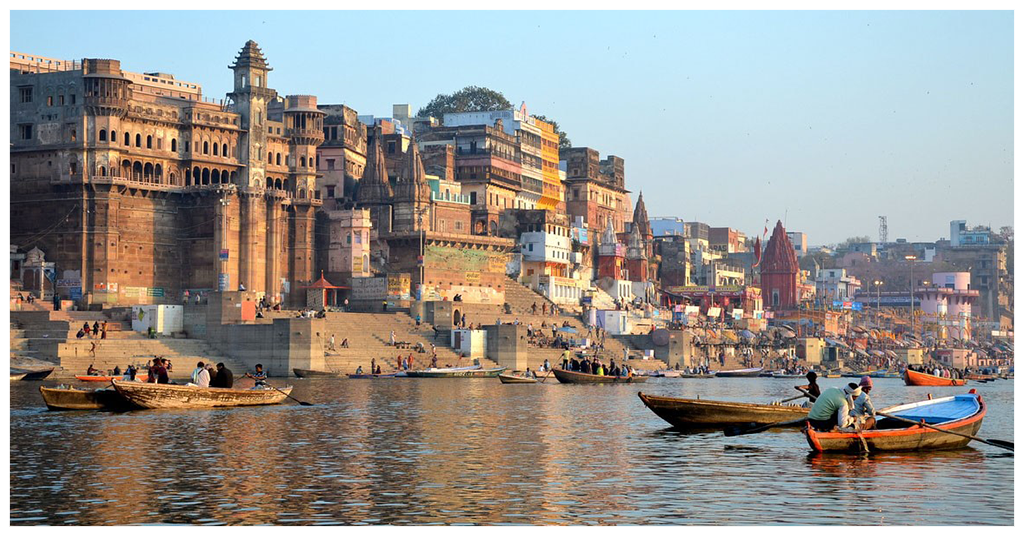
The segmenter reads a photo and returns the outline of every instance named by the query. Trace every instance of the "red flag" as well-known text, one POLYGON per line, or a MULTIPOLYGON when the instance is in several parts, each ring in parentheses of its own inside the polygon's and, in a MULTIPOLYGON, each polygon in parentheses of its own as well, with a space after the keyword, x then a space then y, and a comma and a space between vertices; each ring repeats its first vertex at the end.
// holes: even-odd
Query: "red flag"
POLYGON ((761 239, 760 237, 757 237, 755 242, 754 249, 754 254, 755 262, 752 266, 753 269, 760 265, 762 252, 761 239))

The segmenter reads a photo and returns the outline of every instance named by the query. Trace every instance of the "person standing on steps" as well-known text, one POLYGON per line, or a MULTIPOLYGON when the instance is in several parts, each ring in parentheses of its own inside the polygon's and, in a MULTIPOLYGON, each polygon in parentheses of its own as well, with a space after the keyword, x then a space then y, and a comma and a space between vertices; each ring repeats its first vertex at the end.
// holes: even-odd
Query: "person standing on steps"
POLYGON ((329 341, 329 349, 333 351, 335 350, 335 336, 336 335, 332 334, 329 341))

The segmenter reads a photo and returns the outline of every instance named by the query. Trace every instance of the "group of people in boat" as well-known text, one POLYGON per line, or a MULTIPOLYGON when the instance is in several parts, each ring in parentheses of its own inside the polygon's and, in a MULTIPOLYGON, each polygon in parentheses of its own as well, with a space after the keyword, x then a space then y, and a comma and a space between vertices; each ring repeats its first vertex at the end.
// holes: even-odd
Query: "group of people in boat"
POLYGON ((830 432, 834 431, 851 432, 869 430, 875 427, 876 420, 875 410, 869 394, 873 387, 873 380, 868 376, 863 376, 858 383, 849 383, 842 387, 830 387, 822 391, 816 382, 817 374, 812 371, 807 374, 809 385, 801 388, 810 396, 815 398, 808 415, 808 422, 818 432, 830 432))
POLYGON ((569 352, 564 352, 562 366, 563 370, 603 376, 631 377, 635 374, 635 370, 627 365, 623 364, 622 366, 616 365, 614 357, 610 360, 608 365, 603 364, 597 356, 585 357, 578 359, 574 357, 570 358, 567 354, 569 352))
MULTIPOLYGON (((218 363, 215 368, 211 362, 209 364, 199 361, 192 373, 191 381, 188 385, 194 385, 200 387, 225 388, 233 388, 233 373, 222 363, 218 363)), ((262 371, 262 365, 257 365, 257 371, 262 371)))

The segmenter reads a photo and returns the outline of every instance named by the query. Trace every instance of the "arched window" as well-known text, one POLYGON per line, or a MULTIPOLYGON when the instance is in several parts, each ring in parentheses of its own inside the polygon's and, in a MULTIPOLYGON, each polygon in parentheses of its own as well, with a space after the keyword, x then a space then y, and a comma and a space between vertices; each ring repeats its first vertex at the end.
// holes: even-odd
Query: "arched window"
POLYGON ((124 137, 124 145, 126 146, 130 146, 131 144, 130 134, 127 132, 125 132, 124 137))
POLYGON ((281 165, 281 155, 282 154, 278 153, 276 155, 276 165, 281 165))
POLYGON ((105 177, 106 175, 106 167, 104 166, 100 166, 100 175, 105 177))
POLYGON ((269 152, 268 153, 268 164, 273 164, 273 153, 269 152))
POLYGON ((218 184, 220 181, 220 174, 219 170, 215 169, 213 170, 212 170, 210 179, 212 184, 218 184))
POLYGON ((301 167, 306 167, 306 157, 304 156, 302 156, 300 160, 301 164, 301 167))
POLYGON ((155 165, 154 174, 155 178, 159 181, 163 178, 162 171, 162 167, 159 163, 155 165))
POLYGON ((230 181, 230 174, 228 170, 223 170, 221 174, 221 182, 225 184, 229 183, 230 181))
POLYGON ((187 187, 191 186, 191 181, 192 173, 191 169, 186 168, 185 173, 185 186, 187 187))
POLYGON ((107 133, 105 129, 100 129, 99 134, 99 141, 103 142, 107 141, 107 133))
POLYGON ((115 143, 117 142, 116 131, 112 130, 111 129, 109 139, 111 143, 115 143))
POLYGON ((177 150, 177 143, 176 139, 172 138, 171 141, 170 148, 171 152, 176 152, 177 150))
POLYGON ((207 168, 203 168, 202 171, 202 185, 208 185, 210 182, 210 170, 207 168))
POLYGON ((140 148, 141 147, 142 137, 141 139, 141 134, 136 134, 135 142, 135 146, 140 148))
POLYGON ((299 198, 301 199, 305 199, 306 195, 306 190, 304 189, 300 189, 298 193, 299 193, 299 198))
POLYGON ((206 141, 204 141, 203 144, 203 154, 209 154, 209 143, 206 141))
POLYGON ((274 188, 278 190, 282 189, 282 182, 280 178, 279 178, 275 180, 274 188))
POLYGON ((218 143, 214 142, 212 145, 212 153, 214 156, 218 156, 218 143))
POLYGON ((173 172, 169 174, 169 180, 168 184, 174 185, 178 185, 176 183, 176 177, 174 173, 173 172))
POLYGON ((139 162, 135 162, 132 167, 132 179, 137 180, 143 180, 143 165, 139 162))
POLYGON ((152 136, 150 135, 148 135, 146 139, 146 145, 147 149, 152 149, 152 136))
POLYGON ((154 175, 154 168, 152 164, 146 163, 144 167, 143 179, 149 181, 153 179, 154 175))

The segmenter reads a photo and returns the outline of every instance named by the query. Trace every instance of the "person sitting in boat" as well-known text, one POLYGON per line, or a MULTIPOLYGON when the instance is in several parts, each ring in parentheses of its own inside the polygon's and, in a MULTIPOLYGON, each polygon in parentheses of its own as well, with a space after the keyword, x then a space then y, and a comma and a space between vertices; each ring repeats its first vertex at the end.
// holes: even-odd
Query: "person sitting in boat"
POLYGON ((255 373, 246 373, 246 377, 253 378, 255 381, 254 388, 262 389, 266 387, 266 383, 267 375, 263 368, 262 364, 255 364, 255 373))
POLYGON ((817 375, 814 371, 810 371, 805 375, 809 383, 810 384, 800 387, 804 390, 809 394, 817 398, 821 396, 821 390, 817 383, 816 384, 817 375))
POLYGON ((808 422, 816 430, 820 432, 830 432, 837 428, 841 430, 852 430, 855 422, 850 412, 853 405, 853 400, 862 394, 861 388, 856 384, 850 383, 844 388, 831 387, 826 389, 813 405, 808 415, 808 422))
POLYGON ((605 370, 603 366, 599 361, 596 366, 596 369, 595 374, 596 374, 600 376, 604 376, 605 374, 605 370))
POLYGON ((361 366, 362 365, 358 366, 355 372, 355 374, 359 375, 363 374, 363 370, 361 366))
POLYGON ((113 370, 112 375, 115 376, 121 376, 122 374, 121 370, 119 366, 115 365, 115 367, 113 370))
POLYGON ((383 372, 382 371, 380 365, 377 365, 376 370, 375 368, 374 374, 379 375, 383 372))
POLYGON ((149 368, 148 379, 148 383, 156 383, 165 384, 169 383, 169 380, 167 368, 163 364, 161 358, 154 358, 152 362, 153 363, 149 368))
POLYGON ((95 375, 99 375, 99 370, 94 368, 93 364, 90 364, 87 370, 87 375, 91 376, 95 375))
POLYGON ((192 378, 192 383, 198 387, 207 388, 210 386, 210 375, 206 368, 205 363, 201 361, 197 363, 197 368, 193 371, 192 378))
POLYGON ((869 394, 872 388, 872 379, 868 376, 863 376, 859 383, 862 393, 854 399, 852 413, 857 422, 857 428, 861 430, 866 430, 873 429, 876 423, 875 410, 871 401, 869 394))
POLYGON ((545 359, 543 365, 542 372, 546 372, 550 371, 550 364, 548 359, 545 359))
POLYGON ((536 374, 527 367, 524 374, 524 377, 536 379, 536 374))

